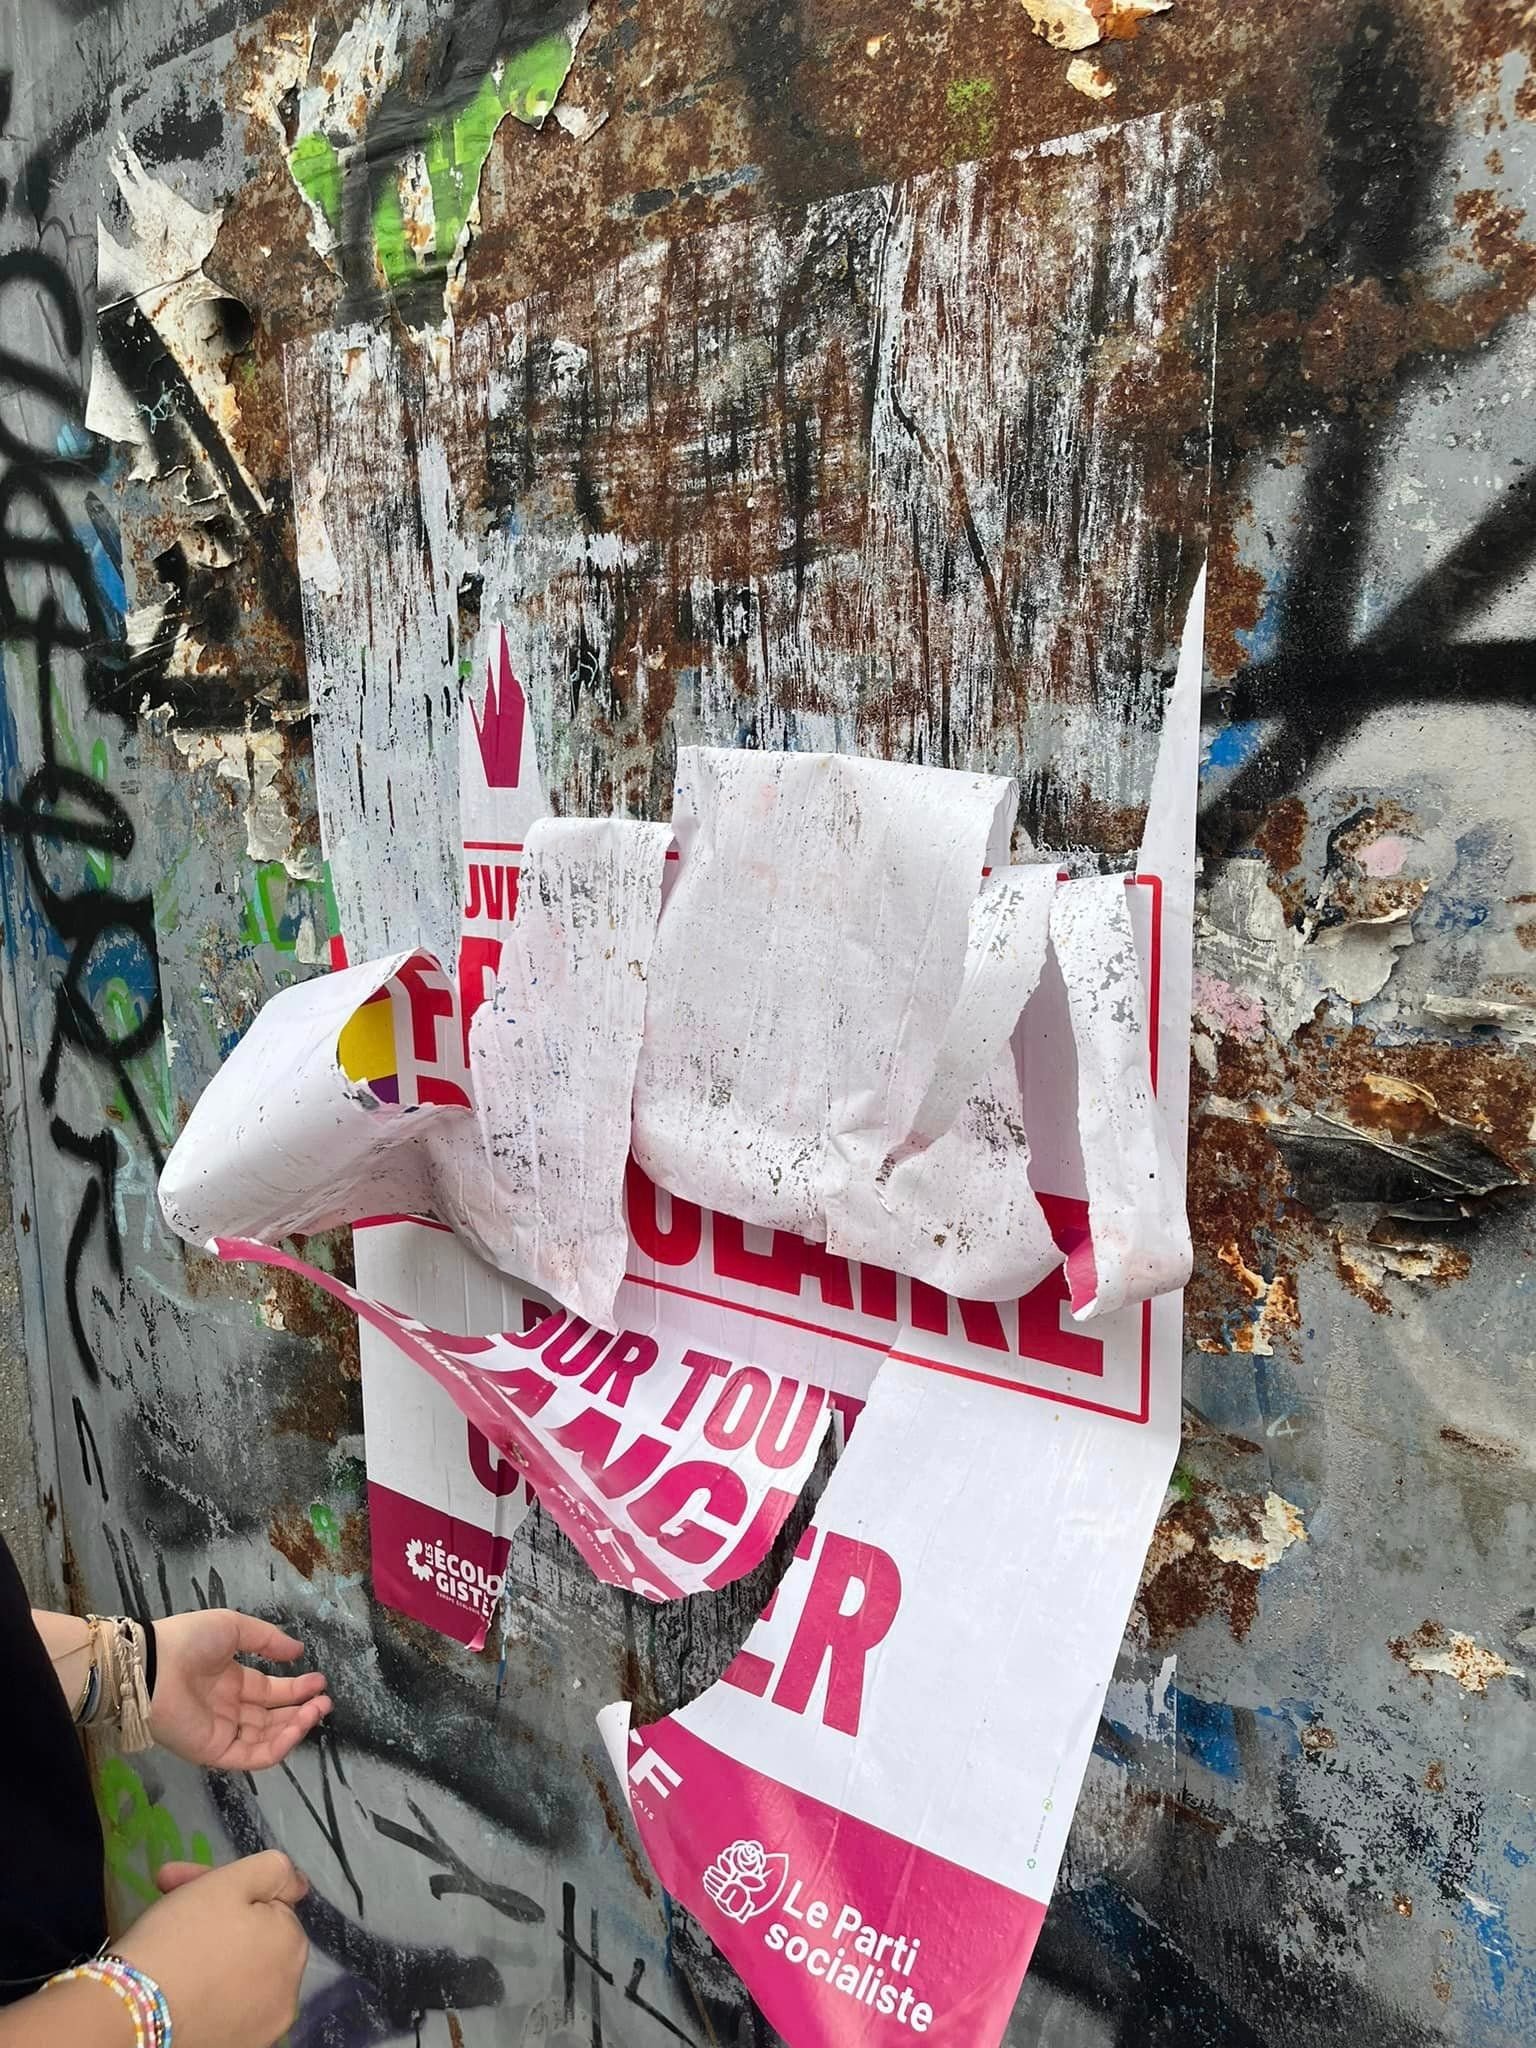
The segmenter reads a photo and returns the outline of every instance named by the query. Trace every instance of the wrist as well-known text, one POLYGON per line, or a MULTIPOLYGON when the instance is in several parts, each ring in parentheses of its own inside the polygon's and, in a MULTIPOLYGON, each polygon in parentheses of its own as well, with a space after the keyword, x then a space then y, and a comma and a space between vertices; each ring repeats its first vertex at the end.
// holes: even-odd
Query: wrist
POLYGON ((157 1985, 142 1973, 118 1964, 115 1957, 103 1957, 53 1978, 38 1995, 36 2001, 49 2020, 48 2041, 69 2042, 80 2048, 171 2048, 172 2034, 169 2013, 157 1985))

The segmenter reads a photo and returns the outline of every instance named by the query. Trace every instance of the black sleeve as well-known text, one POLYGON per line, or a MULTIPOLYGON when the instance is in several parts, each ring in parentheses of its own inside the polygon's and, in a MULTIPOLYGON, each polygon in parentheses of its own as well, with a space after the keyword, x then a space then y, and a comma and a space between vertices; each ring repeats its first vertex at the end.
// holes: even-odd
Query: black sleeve
POLYGON ((7 1841, 26 1845, 27 1854, 0 1858, 0 2007, 35 1991, 49 1976, 95 1953, 107 1939, 103 1840, 84 1755, 50 1659, 32 1622, 29 1599, 6 1546, 0 1538, 0 1813, 5 1813, 7 1841))

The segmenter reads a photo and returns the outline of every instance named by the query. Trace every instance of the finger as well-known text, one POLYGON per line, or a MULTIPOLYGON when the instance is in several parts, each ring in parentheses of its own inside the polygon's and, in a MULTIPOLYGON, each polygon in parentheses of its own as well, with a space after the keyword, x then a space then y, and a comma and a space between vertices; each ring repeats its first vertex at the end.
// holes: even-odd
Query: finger
POLYGON ((307 1879, 296 1868, 289 1857, 281 1851, 271 1850, 245 1858, 231 1868, 240 1873, 244 1894, 252 1902, 267 1902, 294 1906, 305 1897, 309 1889, 307 1879))
POLYGON ((238 1737, 220 1763, 222 1769, 252 1771, 267 1769, 282 1761, 334 1708, 328 1695, 243 1726, 238 1737))
POLYGON ((241 1704, 247 1708, 254 1706, 276 1709, 289 1707, 319 1696, 328 1689, 324 1674, 311 1672, 285 1678, 274 1677, 247 1667, 242 1667, 241 1704))
POLYGON ((210 1866, 199 1863, 184 1861, 169 1861, 160 1865, 155 1874, 155 1881, 161 1894, 168 1894, 209 1874, 210 1866))
POLYGON ((237 1649, 239 1653, 260 1656, 274 1661, 291 1662, 303 1653, 303 1643, 279 1630, 275 1625, 242 1613, 236 1613, 234 1617, 237 1625, 237 1649))

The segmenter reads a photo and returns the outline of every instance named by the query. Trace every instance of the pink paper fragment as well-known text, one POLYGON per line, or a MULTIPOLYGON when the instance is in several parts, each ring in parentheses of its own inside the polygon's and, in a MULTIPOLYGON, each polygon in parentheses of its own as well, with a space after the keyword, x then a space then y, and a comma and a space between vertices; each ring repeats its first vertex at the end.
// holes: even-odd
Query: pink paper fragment
POLYGON ((831 1415, 826 1395, 799 1379, 624 1330, 612 1335, 558 1309, 529 1332, 476 1336, 435 1331, 279 1249, 250 1241, 215 1241, 221 1258, 248 1261, 299 1273, 348 1306, 439 1383, 497 1453, 515 1463, 598 1578, 658 1602, 724 1586, 761 1564, 816 1460, 831 1415))

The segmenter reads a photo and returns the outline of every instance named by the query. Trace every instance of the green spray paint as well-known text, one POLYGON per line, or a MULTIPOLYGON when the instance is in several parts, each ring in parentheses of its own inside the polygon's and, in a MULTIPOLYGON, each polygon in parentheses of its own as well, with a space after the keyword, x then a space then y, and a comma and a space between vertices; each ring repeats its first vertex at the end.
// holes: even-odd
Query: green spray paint
POLYGON ((334 1511, 325 1503, 317 1502, 311 1505, 309 1516, 312 1528, 317 1538, 333 1553, 339 1551, 341 1544, 341 1530, 334 1511))
POLYGON ((211 1868, 215 1860, 207 1836, 198 1830, 186 1841, 176 1820, 164 1803, 151 1801, 140 1775, 122 1756, 109 1756, 102 1762, 96 1781, 96 1798, 102 1824, 109 1874, 133 1897, 145 1905, 159 1897, 155 1876, 164 1862, 191 1861, 211 1868))
MULTIPOLYGON (((173 1095, 166 1049, 162 1038, 129 1063, 126 1069, 141 1098, 150 1109, 159 1138, 168 1144, 174 1137, 173 1095)), ((108 1041, 120 1042, 139 1029, 146 1013, 144 1001, 119 977, 114 977, 103 986, 99 1000, 108 1041)), ((118 1088, 106 1110, 119 1123, 127 1124, 131 1114, 125 1092, 118 1088)))
POLYGON ((334 235, 340 236, 342 212, 342 166, 336 149, 324 134, 312 133, 299 138, 289 155, 290 172, 305 197, 318 207, 334 235))
POLYGON ((268 944, 282 954, 294 954, 307 915, 323 938, 330 930, 330 911, 328 894, 322 882, 293 878, 282 861, 274 860, 256 866, 250 892, 243 903, 239 936, 246 945, 268 944))
MULTIPOLYGON (((77 773, 87 772, 96 781, 106 787, 110 778, 110 756, 105 740, 98 737, 92 745, 88 763, 84 760, 80 743, 75 731, 65 693, 56 683, 52 695, 55 752, 62 762, 77 773)), ((111 889, 114 870, 114 857, 108 852, 87 847, 84 858, 94 886, 102 890, 111 889)))
MULTIPOLYGON (((467 105, 458 114, 427 123, 421 150, 433 205, 433 242, 418 252, 408 235, 400 166, 382 180, 374 204, 372 222, 374 249, 380 270, 392 291, 445 271, 474 206, 482 171, 497 129, 507 117, 537 126, 551 110, 572 64, 573 48, 568 35, 556 34, 542 38, 504 61, 497 71, 488 73, 467 105)), ((335 145, 322 133, 300 137, 288 155, 291 174, 306 198, 319 210, 336 236, 341 232, 344 165, 335 145)))

